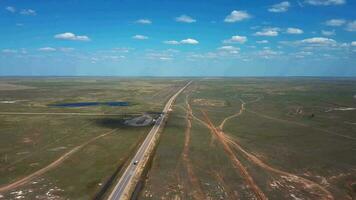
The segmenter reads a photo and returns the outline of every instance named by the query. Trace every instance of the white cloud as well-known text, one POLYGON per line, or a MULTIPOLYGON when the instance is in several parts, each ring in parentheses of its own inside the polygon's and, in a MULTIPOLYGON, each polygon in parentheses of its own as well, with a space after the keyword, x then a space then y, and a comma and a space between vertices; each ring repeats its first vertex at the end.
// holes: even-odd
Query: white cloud
POLYGON ((196 40, 191 38, 186 38, 188 39, 184 39, 180 41, 175 40, 171 40, 163 41, 163 43, 171 45, 175 45, 186 44, 190 44, 195 45, 200 43, 196 40))
POLYGON ((248 12, 244 11, 239 11, 233 10, 230 15, 226 16, 225 20, 224 21, 228 23, 232 23, 245 20, 251 18, 251 16, 248 12))
POLYGON ((114 48, 113 50, 116 54, 116 52, 123 53, 129 53, 129 52, 134 50, 134 48, 124 47, 120 47, 118 48, 114 48))
POLYGON ((190 44, 195 45, 199 43, 198 41, 194 39, 189 38, 187 39, 181 40, 180 43, 183 44, 190 44))
POLYGON ((135 22, 141 24, 152 24, 152 21, 148 19, 138 19, 140 20, 136 20, 135 22))
POLYGON ((225 52, 232 53, 230 54, 235 54, 239 53, 240 49, 240 48, 235 47, 231 46, 221 46, 223 47, 219 47, 218 50, 225 52))
POLYGON ((276 4, 272 5, 268 10, 269 12, 273 12, 278 13, 289 11, 288 10, 291 5, 290 2, 287 1, 283 1, 283 2, 276 4))
POLYGON ((175 18, 176 21, 178 22, 189 23, 193 23, 197 21, 191 17, 187 15, 182 15, 180 16, 175 18))
POLYGON ((350 22, 346 25, 346 29, 347 31, 356 32, 356 20, 355 20, 351 22, 350 22))
POLYGON ((20 11, 20 14, 24 15, 33 16, 37 15, 36 11, 31 9, 24 9, 20 11))
POLYGON ((277 56, 282 54, 284 53, 280 51, 276 51, 269 49, 271 48, 264 48, 266 49, 257 52, 257 55, 262 57, 266 59, 270 59, 269 58, 277 56))
POLYGON ((330 26, 341 26, 345 24, 346 22, 346 20, 342 19, 331 19, 327 21, 326 20, 325 25, 330 26))
POLYGON ((3 48, 2 53, 16 53, 19 51, 12 49, 4 49, 3 48))
POLYGON ((351 46, 355 46, 356 48, 356 41, 352 41, 354 42, 351 42, 351 46))
POLYGON ((259 40, 261 41, 256 41, 256 43, 261 44, 266 44, 270 42, 267 40, 259 40))
POLYGON ((254 35, 259 36, 267 36, 272 37, 277 36, 279 35, 278 31, 281 29, 278 28, 265 28, 261 31, 259 31, 254 34, 254 35))
POLYGON ((10 12, 13 13, 15 13, 16 12, 16 8, 11 6, 7 6, 5 9, 10 12))
POLYGON ((163 43, 172 45, 176 45, 180 44, 180 42, 175 40, 167 40, 169 41, 164 41, 163 43))
POLYGON ((167 50, 159 51, 151 50, 144 56, 149 59, 156 60, 166 61, 173 60, 176 54, 175 54, 172 52, 167 50))
POLYGON ((74 51, 74 48, 67 47, 66 47, 59 48, 60 51, 65 52, 69 52, 74 51))
POLYGON ((223 41, 223 43, 240 43, 242 44, 246 42, 247 41, 247 37, 243 36, 236 35, 234 36, 233 36, 229 39, 223 41))
POLYGON ((66 40, 83 41, 90 41, 90 38, 87 36, 83 35, 81 36, 73 34, 75 33, 68 32, 64 32, 66 33, 56 34, 54 37, 54 38, 59 39, 66 40))
POLYGON ((174 59, 171 57, 160 57, 157 59, 165 61, 174 59))
POLYGON ((38 51, 48 52, 52 52, 56 51, 56 49, 51 47, 42 47, 44 48, 39 48, 38 51))
POLYGON ((304 32, 304 31, 298 28, 288 28, 287 31, 288 34, 303 34, 304 32))
POLYGON ((312 38, 308 38, 300 41, 300 43, 315 45, 331 45, 336 44, 336 41, 332 39, 328 38, 320 37, 314 37, 312 38))
POLYGON ((346 3, 346 0, 305 0, 305 3, 312 5, 319 6, 337 5, 341 5, 346 3))
POLYGON ((322 30, 321 33, 322 35, 327 36, 331 36, 335 35, 335 30, 330 31, 322 30))
POLYGON ((134 39, 140 40, 144 40, 148 39, 148 37, 143 35, 135 35, 131 37, 134 39))

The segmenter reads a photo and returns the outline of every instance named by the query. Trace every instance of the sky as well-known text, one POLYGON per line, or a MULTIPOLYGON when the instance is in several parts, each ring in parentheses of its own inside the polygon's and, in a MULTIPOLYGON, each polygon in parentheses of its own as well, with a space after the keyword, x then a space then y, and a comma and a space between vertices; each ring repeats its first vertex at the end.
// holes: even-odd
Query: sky
POLYGON ((0 0, 0 76, 356 76, 356 0, 291 0, 287 1, 273 0, 119 0, 61 0, 0 0))

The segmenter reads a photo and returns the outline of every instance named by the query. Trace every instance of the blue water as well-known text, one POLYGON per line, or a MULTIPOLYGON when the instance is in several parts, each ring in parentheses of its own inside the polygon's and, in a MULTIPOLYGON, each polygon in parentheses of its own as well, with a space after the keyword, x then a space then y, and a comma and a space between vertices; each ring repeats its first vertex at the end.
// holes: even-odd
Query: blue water
POLYGON ((102 106, 100 105, 108 106, 129 106, 129 103, 127 102, 79 102, 75 103, 64 103, 52 104, 48 106, 61 107, 79 107, 96 106, 102 106))

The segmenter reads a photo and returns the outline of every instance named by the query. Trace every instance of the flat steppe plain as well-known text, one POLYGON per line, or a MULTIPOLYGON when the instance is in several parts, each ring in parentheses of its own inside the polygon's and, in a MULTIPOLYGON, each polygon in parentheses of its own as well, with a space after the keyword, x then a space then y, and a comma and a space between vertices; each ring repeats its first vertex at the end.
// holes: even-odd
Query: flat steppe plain
POLYGON ((356 199, 356 79, 318 78, 233 78, 229 79, 215 78, 207 78, 194 81, 178 98, 162 135, 139 197, 139 199, 295 199, 356 199))
POLYGON ((0 199, 93 199, 111 179, 119 177, 121 168, 123 168, 145 137, 151 127, 128 127, 123 125, 123 120, 148 112, 157 112, 161 111, 165 103, 186 81, 177 79, 165 79, 143 78, 139 79, 111 78, 0 78, 0 199), (86 107, 60 107, 48 106, 57 103, 90 102, 97 102, 118 101, 129 102, 129 106, 116 107, 103 105, 86 107), (117 177, 112 176, 118 171, 117 177))

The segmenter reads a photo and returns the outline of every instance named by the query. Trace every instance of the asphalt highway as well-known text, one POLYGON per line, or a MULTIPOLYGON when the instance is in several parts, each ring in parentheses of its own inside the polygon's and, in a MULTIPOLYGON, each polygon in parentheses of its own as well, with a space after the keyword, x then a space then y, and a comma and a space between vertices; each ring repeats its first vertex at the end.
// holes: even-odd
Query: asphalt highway
POLYGON ((139 177, 141 171, 137 170, 141 168, 147 163, 144 163, 145 158, 150 154, 152 149, 151 146, 155 144, 155 139, 158 132, 164 125, 164 121, 167 116, 167 114, 170 110, 170 109, 178 95, 187 87, 191 84, 192 80, 183 87, 178 91, 169 99, 164 108, 160 117, 156 121, 154 125, 150 131, 128 166, 111 193, 108 199, 111 200, 118 200, 123 199, 129 195, 131 195, 127 193, 133 185, 132 181, 134 177, 139 177), (137 162, 137 164, 133 163, 137 162))

